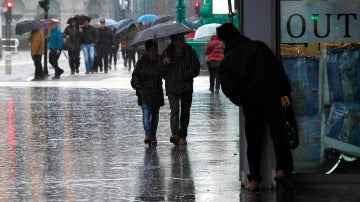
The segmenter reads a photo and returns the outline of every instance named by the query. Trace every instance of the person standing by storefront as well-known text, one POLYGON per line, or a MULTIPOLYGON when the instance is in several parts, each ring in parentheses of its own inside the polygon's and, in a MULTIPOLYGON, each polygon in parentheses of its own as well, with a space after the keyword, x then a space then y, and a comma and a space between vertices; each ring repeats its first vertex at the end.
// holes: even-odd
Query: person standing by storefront
POLYGON ((49 38, 49 50, 50 48, 49 57, 49 63, 51 64, 55 71, 55 73, 54 77, 51 78, 53 79, 60 79, 60 75, 65 71, 58 66, 58 61, 61 53, 63 49, 63 35, 61 31, 58 28, 59 21, 53 19, 51 23, 50 24, 51 34, 49 38))
POLYGON ((290 98, 291 87, 287 76, 281 64, 268 46, 263 42, 251 40, 241 34, 233 24, 226 23, 217 28, 217 34, 220 40, 225 41, 225 56, 220 65, 219 76, 223 93, 236 105, 242 107, 245 118, 245 134, 248 146, 247 155, 250 174, 248 176, 249 182, 247 186, 248 190, 253 191, 258 191, 262 178, 260 172, 262 141, 268 126, 273 143, 276 159, 276 172, 275 181, 281 186, 288 189, 293 189, 289 179, 293 171, 293 161, 292 154, 287 142, 287 137, 283 131, 281 125, 281 117, 282 107, 290 104, 290 98))
POLYGON ((220 82, 218 76, 218 71, 220 64, 224 57, 224 48, 225 48, 224 44, 221 40, 217 39, 219 38, 215 35, 214 34, 208 42, 206 46, 205 52, 207 56, 206 55, 206 60, 208 67, 210 82, 210 87, 209 89, 213 95, 214 91, 214 86, 216 91, 214 92, 219 93, 220 86, 220 82))
POLYGON ((82 26, 80 26, 79 31, 81 34, 82 48, 84 56, 86 69, 86 74, 89 74, 91 71, 94 64, 94 60, 95 54, 94 45, 97 39, 97 33, 96 28, 90 25, 90 20, 89 18, 84 20, 84 25, 82 26))
POLYGON ((192 104, 193 84, 193 79, 199 75, 200 71, 200 65, 198 57, 194 49, 186 43, 184 35, 180 34, 170 35, 171 43, 162 54, 161 59, 163 66, 166 93, 168 97, 170 106, 170 125, 172 134, 169 141, 174 144, 186 145, 187 143, 188 127, 190 118, 190 109, 192 104))
POLYGON ((30 46, 32 59, 34 63, 35 69, 35 71, 34 78, 31 80, 34 81, 44 80, 44 74, 41 61, 42 60, 42 56, 44 53, 44 34, 41 28, 36 30, 33 30, 29 39, 29 44, 30 46))

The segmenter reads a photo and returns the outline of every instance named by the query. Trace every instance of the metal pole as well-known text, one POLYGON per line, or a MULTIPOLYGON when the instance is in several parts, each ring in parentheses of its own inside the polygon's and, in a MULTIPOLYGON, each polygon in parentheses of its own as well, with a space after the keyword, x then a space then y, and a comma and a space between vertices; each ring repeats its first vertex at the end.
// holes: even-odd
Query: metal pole
MULTIPOLYGON (((49 76, 47 64, 48 58, 48 49, 47 51, 48 47, 48 30, 49 29, 45 28, 44 33, 45 37, 44 42, 45 43, 44 46, 44 66, 43 64, 44 68, 44 74, 45 76, 49 76)), ((49 6, 47 5, 44 10, 44 18, 45 20, 48 19, 48 14, 49 6)))
POLYGON ((230 23, 233 24, 233 19, 234 13, 232 11, 232 4, 231 0, 228 0, 228 6, 229 14, 228 14, 230 19, 230 23))

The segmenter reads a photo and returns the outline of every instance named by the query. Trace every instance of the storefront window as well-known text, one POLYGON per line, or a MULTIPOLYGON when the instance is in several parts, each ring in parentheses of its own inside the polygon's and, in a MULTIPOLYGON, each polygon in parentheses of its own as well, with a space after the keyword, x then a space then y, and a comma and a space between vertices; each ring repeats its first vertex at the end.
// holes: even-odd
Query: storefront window
POLYGON ((355 174, 360 174, 360 49, 360 1, 352 0, 345 1, 339 0, 306 0, 302 1, 281 1, 280 18, 281 28, 281 59, 291 82, 293 103, 298 124, 300 140, 300 145, 293 153, 296 172, 340 173, 355 174))

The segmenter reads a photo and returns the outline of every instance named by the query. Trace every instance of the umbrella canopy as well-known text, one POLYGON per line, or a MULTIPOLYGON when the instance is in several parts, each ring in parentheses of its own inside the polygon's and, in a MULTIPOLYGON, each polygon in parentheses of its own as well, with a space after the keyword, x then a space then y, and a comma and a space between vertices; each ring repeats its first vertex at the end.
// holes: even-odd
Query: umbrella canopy
POLYGON ((161 23, 149 28, 141 31, 137 33, 133 40, 130 43, 130 45, 134 46, 139 44, 144 43, 148 40, 152 39, 161 40, 166 39, 169 37, 174 34, 186 34, 190 32, 193 32, 194 30, 183 24, 179 23, 161 23))
POLYGON ((39 20, 31 19, 26 19, 28 20, 23 20, 16 23, 15 32, 17 35, 21 35, 22 34, 30 31, 39 29, 44 28, 44 27, 43 23, 39 20))
MULTIPOLYGON (((128 34, 128 33, 131 27, 131 31, 132 30, 136 29, 137 31, 137 22, 135 21, 131 21, 133 22, 126 25, 119 29, 116 29, 115 35, 118 42, 119 42, 123 41, 128 34)), ((134 36, 136 33, 135 31, 134 36)))
POLYGON ((186 18, 185 20, 185 24, 191 28, 196 29, 198 29, 199 25, 199 18, 195 18, 191 17, 192 18, 186 18))
POLYGON ((39 20, 43 23, 44 28, 49 29, 50 27, 50 25, 51 23, 55 23, 59 24, 60 23, 59 20, 55 19, 43 19, 39 20))
POLYGON ((174 19, 174 16, 168 15, 162 15, 160 16, 159 16, 152 21, 150 25, 150 27, 151 27, 157 24, 164 23, 171 21, 175 20, 174 19))
MULTIPOLYGON (((112 19, 105 19, 105 25, 108 27, 115 26, 113 27, 118 27, 119 25, 119 23, 112 19)), ((100 25, 100 22, 96 23, 99 25, 100 25)))
POLYGON ((132 24, 136 23, 138 22, 134 19, 123 19, 118 22, 118 27, 117 25, 116 30, 120 30, 124 28, 124 27, 128 27, 132 24))
POLYGON ((78 14, 76 14, 68 19, 67 22, 67 24, 71 24, 72 19, 76 19, 77 24, 79 25, 83 25, 85 20, 89 20, 90 22, 91 18, 90 17, 84 14, 80 13, 78 14))
POLYGON ((217 23, 216 23, 212 23, 210 24, 206 24, 199 27, 196 31, 194 37, 194 41, 206 41, 210 40, 211 36, 215 34, 216 34, 216 28, 222 25, 217 23))
POLYGON ((147 15, 143 15, 139 17, 137 21, 143 23, 150 23, 156 19, 157 17, 156 15, 152 14, 145 14, 147 15))

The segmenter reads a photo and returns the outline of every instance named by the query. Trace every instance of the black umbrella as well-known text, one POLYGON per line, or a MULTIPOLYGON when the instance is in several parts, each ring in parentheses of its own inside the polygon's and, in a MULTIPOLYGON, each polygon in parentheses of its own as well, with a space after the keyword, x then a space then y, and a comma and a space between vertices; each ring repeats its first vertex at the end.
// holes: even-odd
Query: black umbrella
POLYGON ((76 19, 77 25, 83 25, 85 20, 86 20, 90 21, 91 19, 90 17, 84 14, 80 13, 78 14, 76 14, 68 19, 67 22, 67 24, 71 24, 72 19, 76 19))
POLYGON ((161 40, 167 39, 169 37, 174 34, 186 34, 194 31, 193 29, 181 23, 159 23, 161 24, 154 25, 154 26, 147 29, 145 29, 137 33, 134 38, 129 44, 133 46, 144 43, 148 40, 152 39, 161 40))
POLYGON ((16 23, 15 32, 15 34, 20 35, 22 34, 30 31, 39 29, 44 28, 44 27, 43 23, 39 20, 31 19, 26 19, 28 20, 23 20, 16 23))
POLYGON ((151 27, 157 24, 164 23, 171 21, 175 20, 174 19, 174 16, 168 15, 160 15, 162 16, 158 16, 152 23, 151 21, 150 27, 151 27))

